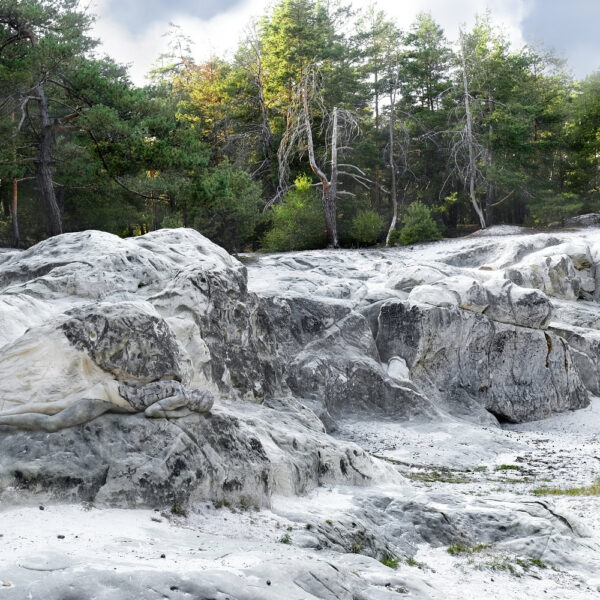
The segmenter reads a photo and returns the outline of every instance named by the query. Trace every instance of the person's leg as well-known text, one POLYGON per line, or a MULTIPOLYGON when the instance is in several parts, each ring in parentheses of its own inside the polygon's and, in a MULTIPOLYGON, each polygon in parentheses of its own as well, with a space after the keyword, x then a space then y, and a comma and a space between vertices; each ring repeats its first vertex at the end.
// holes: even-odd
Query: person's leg
POLYGON ((188 402, 186 397, 183 393, 179 393, 160 400, 147 407, 144 412, 145 416, 149 418, 177 418, 188 415, 192 412, 187 407, 188 402))
POLYGON ((26 413, 0 416, 0 426, 5 425, 15 429, 32 430, 40 430, 48 432, 55 432, 62 429, 86 423, 110 410, 115 408, 114 404, 103 400, 91 399, 82 399, 71 406, 53 415, 42 414, 38 413, 26 413))
POLYGON ((194 413, 192 412, 201 413, 208 412, 214 404, 214 398, 212 393, 207 390, 198 390, 184 391, 183 388, 181 393, 177 393, 171 396, 158 401, 147 407, 144 412, 147 417, 152 418, 179 418, 194 413))

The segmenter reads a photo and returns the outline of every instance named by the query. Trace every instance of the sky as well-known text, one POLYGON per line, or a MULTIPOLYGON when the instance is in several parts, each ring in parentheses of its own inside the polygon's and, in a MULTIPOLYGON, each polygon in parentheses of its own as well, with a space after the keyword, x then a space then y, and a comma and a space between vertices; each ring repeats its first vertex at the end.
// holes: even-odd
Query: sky
MULTIPOLYGON (((263 16, 273 0, 91 0, 91 10, 98 16, 92 33, 102 41, 102 50, 119 62, 129 64, 131 77, 136 84, 143 85, 146 81, 145 76, 166 46, 164 34, 168 31, 170 21, 176 24, 194 41, 193 54, 197 62, 214 55, 231 56, 251 19, 263 16)), ((517 46, 527 43, 551 49, 559 56, 568 60, 568 64, 575 77, 580 78, 600 68, 600 36, 598 30, 600 19, 600 0, 378 0, 375 5, 395 19, 401 27, 408 27, 419 12, 428 11, 442 27, 450 41, 456 39, 459 26, 472 24, 475 14, 490 10, 494 21, 502 27, 517 46)), ((366 6, 369 2, 354 0, 354 7, 366 6)))

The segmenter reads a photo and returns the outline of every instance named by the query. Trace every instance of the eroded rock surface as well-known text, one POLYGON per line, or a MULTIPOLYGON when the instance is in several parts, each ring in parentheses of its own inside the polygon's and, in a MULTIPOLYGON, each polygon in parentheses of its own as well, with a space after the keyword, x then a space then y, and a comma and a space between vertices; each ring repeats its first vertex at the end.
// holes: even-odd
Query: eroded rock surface
MULTIPOLYGON (((0 527, 1 582, 15 598, 101 597, 119 600, 125 595, 178 597, 388 599, 407 593, 416 598, 464 598, 462 584, 448 588, 448 545, 471 548, 482 574, 476 597, 488 595, 489 573, 500 580, 501 597, 517 597, 515 585, 488 562, 517 557, 507 572, 521 574, 550 565, 560 598, 589 598, 600 564, 600 546, 582 526, 530 491, 537 477, 549 483, 554 467, 538 450, 550 441, 544 433, 526 443, 509 437, 498 421, 522 422, 587 406, 588 392, 600 392, 599 231, 592 228, 576 233, 532 234, 514 229, 403 249, 297 253, 255 256, 245 266, 193 230, 166 230, 127 240, 99 232, 67 233, 24 252, 0 252, 0 502, 4 510, 27 503, 21 516, 6 513, 0 527), (72 510, 52 503, 92 502, 102 535, 90 533, 86 516, 74 523, 72 510), (108 506, 154 508, 137 529, 131 531, 108 506), (579 569, 583 586, 568 594, 567 569, 579 569), (188 510, 190 516, 174 531, 167 531, 169 519, 188 510), (519 487, 519 496, 501 490, 506 481, 519 487), (15 526, 15 519, 25 519, 27 532, 15 526), (31 514, 49 516, 42 527, 31 514), (378 561, 399 561, 395 571, 378 561), (47 549, 43 555, 32 555, 31 547, 47 549), (511 460, 509 479, 501 461, 511 460)), ((587 461, 596 461, 595 440, 573 436, 572 446, 587 451, 575 469, 560 462, 560 484, 588 483, 587 461)), ((542 597, 546 584, 530 585, 528 597, 542 597)), ((557 460, 570 454, 557 447, 557 460)))
MULTIPOLYGON (((339 422, 363 414, 401 421, 435 421, 453 417, 494 425, 498 420, 520 422, 587 405, 587 390, 596 391, 600 385, 590 369, 598 370, 597 321, 573 322, 583 297, 589 314, 595 314, 596 272, 600 250, 593 228, 582 234, 479 236, 404 249, 329 252, 323 251, 254 257, 247 267, 196 232, 184 229, 160 231, 126 241, 100 231, 69 234, 48 240, 27 251, 3 253, 0 268, 2 326, 0 330, 0 423, 7 427, 2 439, 10 439, 18 422, 9 416, 31 414, 33 426, 54 419, 49 432, 71 424, 80 428, 103 412, 142 413, 159 421, 127 416, 101 417, 94 425, 136 422, 149 431, 162 428, 161 418, 176 417, 206 425, 213 400, 233 402, 243 419, 254 402, 260 412, 277 399, 288 398, 287 415, 304 428, 303 410, 313 411, 331 432, 339 422)), ((190 496, 208 490, 194 474, 190 496)), ((320 442, 309 442, 307 452, 317 454, 320 442)), ((144 437, 133 444, 142 451, 144 437)))

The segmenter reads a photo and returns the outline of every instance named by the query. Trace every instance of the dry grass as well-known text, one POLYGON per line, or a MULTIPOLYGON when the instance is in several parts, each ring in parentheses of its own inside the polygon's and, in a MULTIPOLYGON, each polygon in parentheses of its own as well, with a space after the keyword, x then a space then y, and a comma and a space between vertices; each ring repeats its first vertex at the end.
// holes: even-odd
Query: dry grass
POLYGON ((532 490, 534 495, 548 495, 581 496, 595 496, 600 495, 600 478, 598 478, 595 483, 589 486, 574 488, 569 488, 565 489, 544 487, 532 490))

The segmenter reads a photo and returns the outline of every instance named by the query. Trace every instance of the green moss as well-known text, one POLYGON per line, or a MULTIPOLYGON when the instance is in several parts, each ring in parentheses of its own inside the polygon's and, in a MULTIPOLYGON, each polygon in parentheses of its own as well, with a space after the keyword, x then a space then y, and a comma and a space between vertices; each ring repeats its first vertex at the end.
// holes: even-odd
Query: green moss
POLYGON ((450 555, 455 556, 466 554, 471 554, 475 553, 480 552, 490 547, 490 544, 480 544, 473 546, 468 546, 460 544, 455 544, 448 547, 447 551, 450 555))
POLYGON ((469 479, 463 475, 446 468, 435 469, 437 470, 428 471, 405 473, 406 477, 414 481, 429 482, 456 483, 455 484, 469 483, 469 479))
POLYGON ((497 465, 495 468, 496 471, 502 471, 513 470, 518 471, 522 470, 522 467, 518 465, 510 464, 503 464, 501 465, 497 465))

